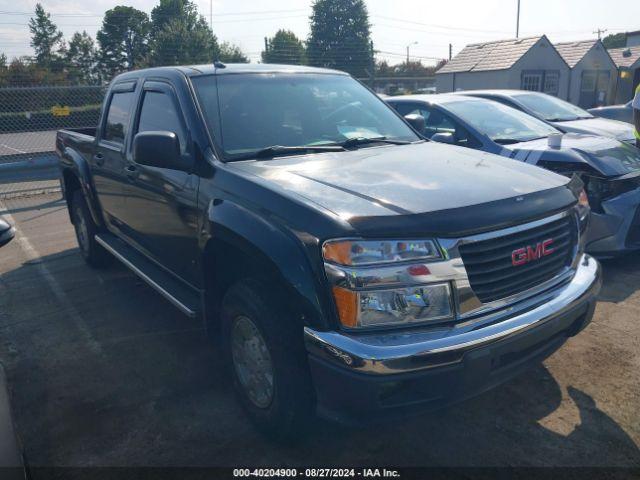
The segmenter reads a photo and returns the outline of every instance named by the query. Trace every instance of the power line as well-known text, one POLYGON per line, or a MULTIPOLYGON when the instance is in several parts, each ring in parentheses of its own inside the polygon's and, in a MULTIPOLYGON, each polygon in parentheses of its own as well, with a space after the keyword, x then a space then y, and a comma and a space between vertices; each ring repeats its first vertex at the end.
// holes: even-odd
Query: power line
POLYGON ((505 34, 510 32, 499 30, 494 30, 478 29, 458 27, 425 23, 403 19, 378 15, 372 15, 372 17, 378 18, 386 20, 417 25, 433 28, 443 29, 450 30, 463 31, 485 33, 501 33, 505 34))

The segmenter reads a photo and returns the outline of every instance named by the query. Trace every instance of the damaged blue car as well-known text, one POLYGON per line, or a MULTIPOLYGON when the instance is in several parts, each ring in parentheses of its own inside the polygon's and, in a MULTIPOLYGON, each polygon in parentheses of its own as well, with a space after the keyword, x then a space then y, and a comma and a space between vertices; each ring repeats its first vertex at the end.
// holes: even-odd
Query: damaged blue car
POLYGON ((442 94, 426 96, 416 95, 390 98, 386 101, 421 131, 422 135, 434 141, 489 152, 548 169, 567 176, 578 175, 584 183, 592 211, 591 226, 587 234, 587 251, 600 257, 609 257, 640 249, 640 150, 616 139, 575 133, 564 134, 554 127, 527 114, 491 100, 457 94, 442 94))

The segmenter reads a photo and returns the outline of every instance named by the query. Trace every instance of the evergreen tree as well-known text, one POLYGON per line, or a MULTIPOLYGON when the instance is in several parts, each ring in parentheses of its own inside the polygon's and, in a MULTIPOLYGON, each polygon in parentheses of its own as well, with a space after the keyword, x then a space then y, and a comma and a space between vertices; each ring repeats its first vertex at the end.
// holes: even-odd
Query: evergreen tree
POLYGON ((370 26, 368 18, 368 14, 364 0, 315 0, 312 6, 313 10, 311 18, 311 32, 307 44, 307 56, 310 65, 331 68, 346 71, 357 77, 367 76, 371 74, 370 70, 373 63, 373 54, 370 44, 370 26))
POLYGON ((146 58, 148 54, 148 44, 150 24, 146 13, 131 7, 121 5, 107 11, 103 20, 102 28, 97 34, 97 39, 100 46, 100 65, 105 77, 110 78, 121 72, 145 66, 146 58))
POLYGON ((266 50, 262 52, 262 61, 266 63, 300 65, 306 63, 305 48, 303 42, 291 31, 280 29, 274 36, 267 40, 266 50))
POLYGON ((218 60, 229 63, 249 63, 249 59, 244 53, 239 46, 233 44, 228 42, 223 42, 219 48, 218 60))
POLYGON ((160 4, 153 9, 151 15, 151 63, 155 66, 206 63, 210 63, 218 56, 220 52, 216 37, 207 24, 206 20, 198 13, 196 5, 188 0, 160 0, 160 4))
POLYGON ((626 46, 627 34, 625 33, 619 33, 613 34, 607 35, 603 40, 604 47, 608 49, 617 48, 622 48, 626 46))
POLYGON ((39 2, 35 9, 35 16, 29 20, 29 29, 31 33, 31 45, 34 49, 36 62, 41 66, 47 67, 51 66, 57 55, 58 50, 63 46, 62 33, 52 21, 49 13, 46 12, 39 2))
POLYGON ((69 73, 68 74, 69 80, 78 83, 83 83, 87 84, 96 82, 97 78, 96 58, 97 54, 93 39, 85 31, 81 33, 76 31, 69 42, 66 54, 66 62, 69 73))

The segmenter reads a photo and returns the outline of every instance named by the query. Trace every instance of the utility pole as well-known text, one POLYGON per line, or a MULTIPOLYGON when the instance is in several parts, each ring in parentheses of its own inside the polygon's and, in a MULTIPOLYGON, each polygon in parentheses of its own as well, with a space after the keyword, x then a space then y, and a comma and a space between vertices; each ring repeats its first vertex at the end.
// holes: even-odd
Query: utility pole
POLYGON ((213 19, 213 0, 210 0, 210 28, 213 32, 212 17, 213 19))
POLYGON ((516 32, 516 38, 519 38, 519 34, 520 18, 520 0, 518 0, 517 3, 517 13, 516 32))
POLYGON ((376 65, 375 54, 375 53, 373 41, 370 41, 370 46, 369 44, 370 52, 370 63, 369 67, 370 71, 370 85, 369 85, 372 90, 375 90, 376 65))
POLYGON ((602 29, 598 28, 597 30, 592 33, 594 33, 598 35, 598 39, 600 40, 601 39, 601 35, 607 32, 609 30, 605 29, 602 29))
POLYGON ((410 46, 418 44, 418 41, 415 41, 406 46, 406 50, 407 54, 406 61, 407 65, 409 64, 410 60, 410 55, 409 50, 410 52, 410 46))
POLYGON ((450 42, 449 47, 449 61, 453 60, 452 59, 452 52, 453 46, 450 42))

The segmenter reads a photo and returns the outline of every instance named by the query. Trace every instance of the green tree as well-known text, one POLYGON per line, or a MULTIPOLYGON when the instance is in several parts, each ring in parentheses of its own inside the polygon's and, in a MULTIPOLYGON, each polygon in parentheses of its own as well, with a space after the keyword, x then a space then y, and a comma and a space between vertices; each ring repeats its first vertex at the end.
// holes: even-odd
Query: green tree
POLYGON ((194 3, 188 0, 160 0, 160 4, 153 9, 151 15, 151 63, 155 66, 202 63, 211 63, 220 52, 217 40, 204 18, 198 14, 197 7, 194 3))
POLYGON ((305 47, 302 41, 291 31, 280 29, 275 35, 267 40, 266 50, 262 52, 262 61, 266 63, 299 65, 306 64, 305 47))
POLYGON ((619 33, 613 34, 607 35, 603 40, 604 47, 608 49, 617 48, 622 48, 626 46, 627 37, 626 33, 619 33))
POLYGON ((370 44, 370 26, 366 6, 363 0, 315 0, 312 6, 311 31, 307 44, 307 56, 310 65, 332 68, 349 72, 355 76, 360 77, 369 75, 373 59, 373 54, 370 44))
POLYGON ((2 53, 0 55, 0 69, 6 69, 7 67, 7 62, 8 62, 6 54, 2 53))
POLYGON ((63 45, 62 33, 52 21, 49 13, 46 12, 39 2, 35 9, 35 17, 30 18, 29 23, 29 29, 31 33, 31 41, 30 43, 34 50, 37 63, 42 66, 49 67, 57 56, 57 52, 63 45))
POLYGON ((97 71, 97 53, 94 42, 90 35, 85 31, 81 33, 76 31, 69 42, 66 54, 66 63, 68 70, 68 76, 69 80, 77 83, 86 83, 84 84, 94 83, 98 80, 97 71))
POLYGON ((144 12, 128 6, 121 5, 107 11, 103 20, 102 27, 97 34, 97 40, 100 46, 99 58, 101 69, 108 79, 123 71, 131 70, 145 66, 145 62, 149 49, 148 45, 150 25, 148 15, 144 12))
POLYGON ((240 47, 231 43, 227 42, 223 42, 219 47, 219 53, 217 59, 223 62, 232 63, 249 63, 249 59, 241 49, 240 47))

